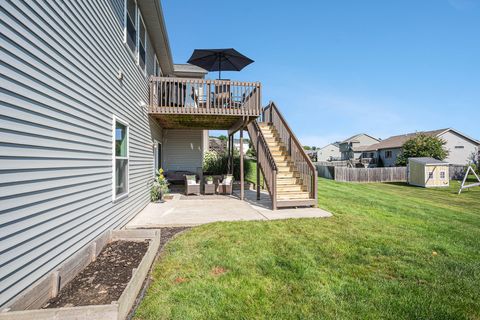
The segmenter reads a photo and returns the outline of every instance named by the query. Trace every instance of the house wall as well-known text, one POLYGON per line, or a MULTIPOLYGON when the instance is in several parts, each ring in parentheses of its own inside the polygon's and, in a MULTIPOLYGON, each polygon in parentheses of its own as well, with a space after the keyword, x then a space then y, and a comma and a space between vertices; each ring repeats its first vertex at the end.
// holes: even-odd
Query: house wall
POLYGON ((478 146, 471 141, 451 131, 449 131, 439 136, 439 137, 445 140, 446 142, 445 148, 449 151, 449 156, 444 160, 452 164, 461 165, 465 165, 472 162, 474 156, 478 151, 478 146), (462 146, 464 148, 458 148, 462 146))
POLYGON ((317 161, 327 161, 332 158, 335 158, 337 161, 341 156, 341 154, 339 148, 337 146, 330 144, 317 151, 317 161))
MULTIPOLYGON (((123 41, 123 0, 94 1, 0 1, 0 48, 2 56, 0 78, 1 95, 0 108, 0 306, 5 306, 17 294, 106 230, 122 226, 149 202, 149 186, 153 176, 153 163, 152 139, 162 140, 161 129, 148 115, 146 108, 139 103, 148 101, 147 75, 137 65, 133 55, 123 41), (114 114, 130 124, 130 147, 129 196, 120 201, 112 203, 112 118, 114 114), (119 69, 124 73, 123 81, 116 78, 119 69)), ((151 71, 152 52, 147 43, 147 69, 151 71)))
POLYGON ((205 147, 205 136, 203 130, 194 130, 172 129, 170 130, 164 130, 163 143, 164 141, 163 169, 167 171, 172 170, 185 170, 195 172, 202 167, 203 156, 205 147))
POLYGON ((350 142, 341 142, 339 148, 340 148, 341 156, 342 160, 348 160, 354 158, 358 158, 363 152, 353 152, 356 148, 365 146, 369 146, 380 141, 371 137, 365 134, 361 134, 352 138, 350 142))
POLYGON ((376 157, 382 159, 384 167, 391 167, 396 166, 396 162, 397 158, 401 153, 402 149, 400 148, 395 148, 391 149, 382 149, 377 151, 377 153, 376 157), (385 155, 388 150, 392 151, 392 157, 390 158, 386 158, 385 155))

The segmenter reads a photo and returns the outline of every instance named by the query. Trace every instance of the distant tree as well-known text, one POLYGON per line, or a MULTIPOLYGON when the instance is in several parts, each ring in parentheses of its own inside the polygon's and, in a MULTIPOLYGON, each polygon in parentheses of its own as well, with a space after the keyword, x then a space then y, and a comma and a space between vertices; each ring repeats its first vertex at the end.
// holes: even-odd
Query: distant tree
POLYGON ((255 152, 253 144, 251 140, 248 140, 249 148, 246 153, 247 156, 253 159, 256 159, 256 152, 255 152))
POLYGON ((306 150, 311 150, 311 147, 309 146, 303 146, 303 149, 306 150))
POLYGON ((223 135, 219 135, 221 136, 218 136, 218 139, 223 141, 227 141, 228 140, 227 136, 223 135))
POLYGON ((396 164, 400 166, 404 166, 408 163, 408 158, 413 157, 431 157, 440 160, 444 160, 448 156, 449 152, 444 148, 446 141, 438 137, 423 134, 419 134, 405 142, 402 148, 402 152, 397 159, 396 164))
POLYGON ((315 151, 316 149, 317 151, 317 147, 316 146, 312 146, 311 149, 315 151))

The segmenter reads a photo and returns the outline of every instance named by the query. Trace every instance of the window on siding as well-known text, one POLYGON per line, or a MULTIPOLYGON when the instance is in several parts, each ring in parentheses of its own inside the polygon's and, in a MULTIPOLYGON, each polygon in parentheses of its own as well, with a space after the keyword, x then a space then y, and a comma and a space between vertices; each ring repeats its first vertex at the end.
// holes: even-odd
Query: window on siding
POLYGON ((138 47, 138 63, 143 70, 145 69, 146 53, 146 31, 143 19, 139 12, 138 16, 139 26, 138 47))
POLYGON ((434 175, 434 172, 432 171, 428 173, 428 177, 429 179, 433 179, 434 175))
POLYGON ((440 179, 445 179, 445 173, 446 172, 442 171, 440 173, 440 179))
POLYGON ((113 172, 113 198, 114 200, 127 195, 129 186, 128 187, 129 149, 129 129, 128 124, 114 117, 114 125, 113 130, 114 142, 113 149, 114 147, 113 172))
POLYGON ((392 158, 392 151, 390 150, 386 150, 385 153, 385 158, 392 158))
POLYGON ((137 11, 136 2, 133 0, 126 0, 125 9, 125 41, 131 50, 134 52, 136 51, 137 39, 137 11))
POLYGON ((455 149, 462 149, 465 147, 463 146, 457 145, 459 146, 455 146, 455 149))

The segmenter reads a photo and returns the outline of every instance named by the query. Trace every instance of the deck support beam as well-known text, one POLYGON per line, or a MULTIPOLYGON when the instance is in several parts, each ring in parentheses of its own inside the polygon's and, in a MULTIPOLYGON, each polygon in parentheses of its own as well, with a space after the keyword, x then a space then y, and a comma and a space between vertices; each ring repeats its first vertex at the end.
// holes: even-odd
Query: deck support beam
POLYGON ((255 148, 256 154, 256 194, 257 200, 260 200, 260 172, 259 159, 258 155, 259 145, 260 134, 261 133, 257 132, 257 143, 255 148))
POLYGON ((243 126, 240 130, 240 175, 240 199, 243 200, 244 200, 244 163, 243 144, 243 133, 244 129, 243 126))

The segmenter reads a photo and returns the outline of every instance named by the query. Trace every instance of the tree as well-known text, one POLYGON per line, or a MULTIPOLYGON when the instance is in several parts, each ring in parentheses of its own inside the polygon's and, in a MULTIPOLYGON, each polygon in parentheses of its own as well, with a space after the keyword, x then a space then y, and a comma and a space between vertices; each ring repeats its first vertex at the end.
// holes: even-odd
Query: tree
POLYGON ((400 166, 404 166, 408 163, 408 158, 413 157, 431 157, 439 160, 443 160, 447 157, 449 153, 444 147, 447 142, 440 138, 435 136, 431 136, 423 134, 419 134, 414 137, 410 139, 405 142, 402 148, 402 152, 397 159, 396 164, 400 166))
POLYGON ((218 138, 219 140, 226 141, 228 140, 227 136, 223 135, 220 135, 218 138))
POLYGON ((311 150, 311 147, 309 146, 303 146, 303 149, 306 150, 311 150))

